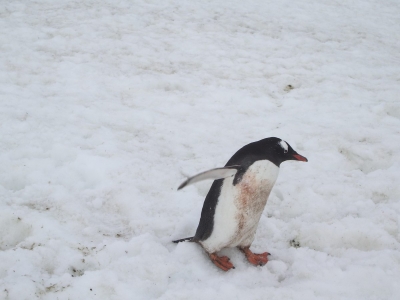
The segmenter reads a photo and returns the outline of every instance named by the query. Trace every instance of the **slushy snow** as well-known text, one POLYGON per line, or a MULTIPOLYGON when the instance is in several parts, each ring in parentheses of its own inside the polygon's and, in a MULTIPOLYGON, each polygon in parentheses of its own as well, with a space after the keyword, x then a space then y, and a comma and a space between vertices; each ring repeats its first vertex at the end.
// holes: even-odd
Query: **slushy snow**
POLYGON ((1 2, 0 11, 0 299, 270 299, 400 299, 400 2, 391 0, 319 1, 315 0, 187 1, 174 0, 160 1, 123 0, 119 1, 18 0, 1 2), (221 253, 229 256, 237 269, 225 273, 214 266, 199 245, 191 243, 172 244, 171 240, 192 236, 196 231, 204 198, 212 182, 201 182, 179 191, 175 190, 187 177, 223 165, 244 144, 275 135, 286 141, 310 162, 285 162, 260 221, 252 251, 272 253, 265 267, 252 267, 237 249, 225 249, 221 253))

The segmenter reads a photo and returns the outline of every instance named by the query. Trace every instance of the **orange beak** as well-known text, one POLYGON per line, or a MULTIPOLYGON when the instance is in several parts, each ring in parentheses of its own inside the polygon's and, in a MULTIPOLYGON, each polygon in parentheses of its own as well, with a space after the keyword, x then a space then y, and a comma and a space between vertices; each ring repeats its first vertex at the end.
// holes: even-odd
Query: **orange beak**
POLYGON ((307 158, 303 156, 298 154, 294 154, 293 156, 296 160, 301 161, 308 162, 307 158))

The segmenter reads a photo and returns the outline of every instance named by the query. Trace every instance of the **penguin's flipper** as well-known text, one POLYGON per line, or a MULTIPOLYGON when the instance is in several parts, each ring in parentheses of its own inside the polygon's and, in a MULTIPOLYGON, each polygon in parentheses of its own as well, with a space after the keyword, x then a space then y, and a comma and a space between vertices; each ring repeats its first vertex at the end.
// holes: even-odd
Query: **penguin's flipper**
POLYGON ((214 180, 227 178, 235 175, 240 167, 239 165, 234 165, 230 166, 224 166, 226 167, 212 169, 198 174, 189 178, 182 183, 178 188, 178 191, 186 186, 203 180, 212 179, 214 180))

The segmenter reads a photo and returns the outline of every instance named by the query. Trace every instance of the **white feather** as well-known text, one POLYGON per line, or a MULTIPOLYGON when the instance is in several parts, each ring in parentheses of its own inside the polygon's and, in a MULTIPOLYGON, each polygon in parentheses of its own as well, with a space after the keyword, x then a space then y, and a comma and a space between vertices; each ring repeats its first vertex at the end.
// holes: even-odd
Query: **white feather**
POLYGON ((286 151, 288 151, 288 145, 285 141, 281 140, 279 143, 282 148, 286 151))

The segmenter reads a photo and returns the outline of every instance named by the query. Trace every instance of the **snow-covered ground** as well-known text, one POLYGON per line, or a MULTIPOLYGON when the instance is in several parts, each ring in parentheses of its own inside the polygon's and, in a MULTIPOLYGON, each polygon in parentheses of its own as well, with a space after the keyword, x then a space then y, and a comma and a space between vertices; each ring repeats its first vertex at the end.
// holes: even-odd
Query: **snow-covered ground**
POLYGON ((70 1, 2 1, 0 5, 0 299, 363 299, 400 299, 400 2, 395 0, 345 0, 157 1, 70 1), (233 153, 245 144, 269 136, 281 137, 309 159, 309 163, 287 162, 282 164, 280 175, 261 219, 252 251, 272 253, 267 266, 254 268, 236 249, 223 250, 237 268, 226 273, 216 268, 198 245, 189 243, 173 244, 171 240, 194 235, 203 202, 211 182, 202 182, 178 192, 176 188, 187 176, 215 167, 223 166, 233 153))

